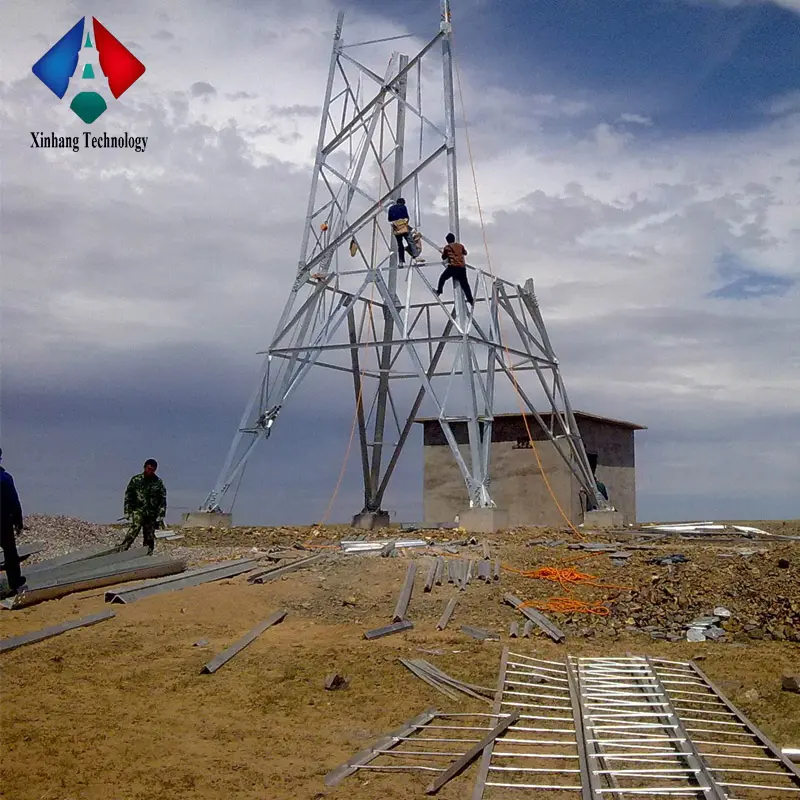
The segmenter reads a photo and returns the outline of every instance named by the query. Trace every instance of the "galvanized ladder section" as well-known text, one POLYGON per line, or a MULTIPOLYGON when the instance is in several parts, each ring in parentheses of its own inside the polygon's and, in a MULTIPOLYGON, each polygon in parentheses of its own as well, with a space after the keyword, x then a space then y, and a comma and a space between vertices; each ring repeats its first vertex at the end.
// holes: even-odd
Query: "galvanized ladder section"
POLYGON ((713 777, 672 704, 662 680, 682 682, 682 676, 675 677, 669 669, 664 676, 657 675, 648 659, 640 657, 600 658, 568 658, 568 667, 578 686, 577 696, 582 724, 579 736, 583 738, 588 765, 584 797, 680 797, 728 800, 727 795, 713 777))
POLYGON ((495 724, 495 717, 487 713, 447 713, 431 709, 410 720, 398 729, 380 739, 326 776, 325 784, 331 787, 336 786, 346 777, 362 770, 381 772, 418 772, 436 777, 437 773, 443 773, 460 757, 473 746, 479 743, 495 724))
POLYGON ((516 711, 521 711, 520 720, 483 752, 472 800, 515 796, 519 793, 533 793, 546 790, 580 792, 586 760, 579 747, 575 732, 581 721, 575 714, 572 680, 564 662, 539 659, 512 652, 504 647, 492 718, 498 719, 516 711))
POLYGON ((499 719, 518 709, 522 718, 483 752, 472 800, 497 800, 546 792, 580 793, 582 800, 600 800, 607 797, 631 799, 670 797, 716 800, 772 800, 800 793, 800 770, 714 686, 696 664, 645 657, 593 658, 568 657, 566 662, 542 660, 503 649, 492 719, 499 719))
POLYGON ((714 781, 725 791, 728 800, 750 800, 785 797, 789 799, 800 794, 800 770, 720 691, 694 662, 685 663, 653 658, 647 660, 664 688, 714 781))

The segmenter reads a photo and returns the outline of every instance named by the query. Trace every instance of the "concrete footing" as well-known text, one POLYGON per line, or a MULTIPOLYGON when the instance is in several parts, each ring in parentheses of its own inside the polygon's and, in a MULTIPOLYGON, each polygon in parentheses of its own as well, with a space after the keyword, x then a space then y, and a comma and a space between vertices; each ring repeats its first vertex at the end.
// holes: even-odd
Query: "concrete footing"
POLYGON ((368 530, 372 530, 378 528, 386 528, 390 526, 390 518, 388 513, 382 510, 373 511, 363 510, 353 517, 352 523, 352 527, 368 530))
POLYGON ((617 511, 594 510, 585 512, 584 517, 584 528, 591 528, 602 529, 613 528, 620 528, 624 527, 623 514, 617 511))
POLYGON ((494 533, 508 527, 508 511, 496 508, 472 508, 459 513, 459 526, 463 528, 470 533, 494 533))
POLYGON ((183 514, 182 519, 182 527, 189 528, 197 527, 204 528, 232 528, 232 514, 219 512, 213 512, 197 511, 183 514))

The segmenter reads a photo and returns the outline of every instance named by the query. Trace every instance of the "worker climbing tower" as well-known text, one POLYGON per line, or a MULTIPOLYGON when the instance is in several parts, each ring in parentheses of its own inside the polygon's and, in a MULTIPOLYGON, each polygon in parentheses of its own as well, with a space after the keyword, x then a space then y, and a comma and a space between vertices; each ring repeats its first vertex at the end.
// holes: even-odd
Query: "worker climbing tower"
POLYGON ((392 52, 384 71, 362 63, 370 51, 385 51, 386 43, 404 36, 348 44, 343 37, 343 12, 337 18, 299 260, 287 302, 267 349, 260 377, 247 405, 216 484, 201 507, 210 525, 258 444, 269 438, 285 406, 313 367, 351 373, 364 485, 364 506, 353 522, 367 528, 389 522, 382 505, 389 481, 423 402, 433 406, 466 486, 465 509, 494 509, 489 472, 494 406, 516 404, 540 426, 598 509, 609 508, 595 483, 530 279, 521 287, 483 270, 471 245, 467 268, 476 304, 471 310, 459 288, 449 284, 441 297, 435 293, 446 232, 460 239, 452 35, 449 0, 442 0, 439 32, 412 57, 392 52), (386 219, 388 205, 405 196, 414 230, 421 235, 424 261, 399 265, 395 242, 386 219))

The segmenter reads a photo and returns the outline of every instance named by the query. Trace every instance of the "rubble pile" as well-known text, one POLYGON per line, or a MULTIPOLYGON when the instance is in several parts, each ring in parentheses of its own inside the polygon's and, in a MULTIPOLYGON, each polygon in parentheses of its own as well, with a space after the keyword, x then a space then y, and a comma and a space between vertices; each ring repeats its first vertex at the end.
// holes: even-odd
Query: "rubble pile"
POLYGON ((35 541, 44 543, 44 549, 30 558, 31 563, 59 556, 78 549, 113 545, 121 541, 123 535, 120 530, 107 525, 101 525, 66 516, 56 516, 31 514, 24 517, 24 530, 17 542, 22 543, 35 541))
POLYGON ((631 563, 622 571, 625 582, 635 590, 611 594, 609 606, 613 613, 608 617, 597 617, 587 620, 587 615, 575 615, 569 621, 575 633, 592 636, 602 627, 607 632, 628 632, 649 634, 653 639, 700 641, 745 642, 752 640, 770 640, 800 642, 800 559, 795 546, 789 545, 753 553, 749 551, 731 556, 709 549, 690 553, 686 560, 667 560, 662 567, 657 563, 631 563))

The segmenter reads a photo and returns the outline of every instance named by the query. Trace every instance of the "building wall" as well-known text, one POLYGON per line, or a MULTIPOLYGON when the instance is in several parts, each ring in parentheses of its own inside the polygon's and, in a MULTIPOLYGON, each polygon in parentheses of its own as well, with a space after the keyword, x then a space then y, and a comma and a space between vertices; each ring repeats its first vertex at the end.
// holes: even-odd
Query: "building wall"
MULTIPOLYGON (((492 434, 491 477, 490 492, 498 507, 508 510, 510 525, 536 525, 561 526, 564 521, 546 486, 521 417, 495 419, 492 434)), ((597 476, 608 488, 612 503, 623 513, 625 523, 635 522, 634 430, 585 418, 579 418, 578 423, 587 451, 598 455, 597 476)), ((424 422, 424 515, 426 523, 448 522, 468 507, 469 501, 464 481, 437 422, 424 422)), ((575 525, 582 521, 578 483, 556 449, 534 421, 530 419, 529 426, 545 473, 559 504, 575 525)), ((469 465, 466 425, 453 425, 462 456, 469 465)))

